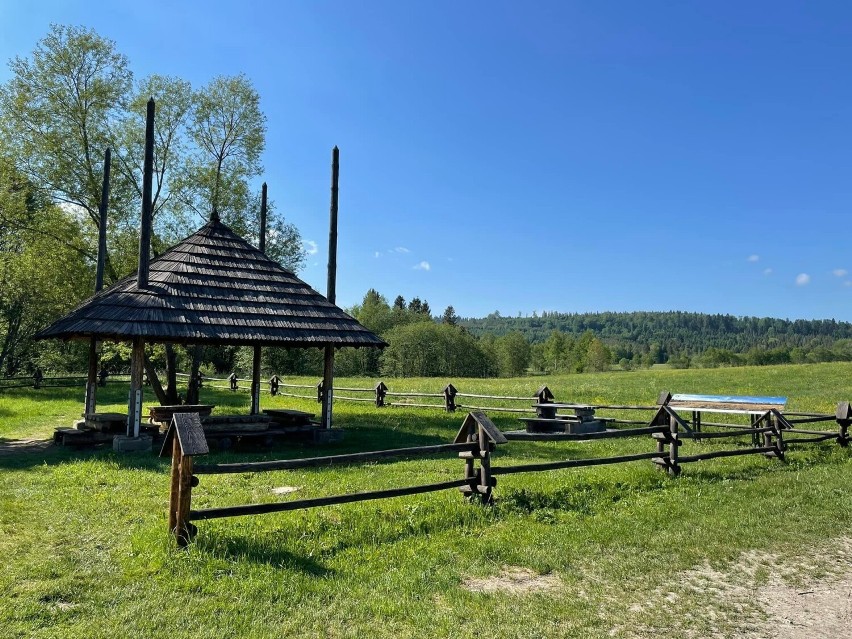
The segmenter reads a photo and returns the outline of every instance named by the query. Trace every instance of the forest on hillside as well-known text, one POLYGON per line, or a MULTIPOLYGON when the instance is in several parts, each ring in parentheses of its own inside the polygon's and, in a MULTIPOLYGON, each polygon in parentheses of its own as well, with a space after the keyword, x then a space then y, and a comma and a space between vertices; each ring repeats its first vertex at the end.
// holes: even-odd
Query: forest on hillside
POLYGON ((464 318, 458 323, 476 336, 491 335, 496 337, 517 331, 532 344, 543 343, 556 332, 575 339, 590 331, 612 350, 616 362, 625 359, 650 358, 651 363, 666 363, 673 359, 695 358, 707 360, 706 364, 769 363, 824 361, 834 358, 845 358, 843 340, 852 340, 852 323, 829 320, 792 320, 763 317, 740 317, 724 314, 710 314, 671 311, 667 312, 628 312, 572 313, 546 312, 527 317, 503 317, 498 313, 493 313, 484 318, 464 318))

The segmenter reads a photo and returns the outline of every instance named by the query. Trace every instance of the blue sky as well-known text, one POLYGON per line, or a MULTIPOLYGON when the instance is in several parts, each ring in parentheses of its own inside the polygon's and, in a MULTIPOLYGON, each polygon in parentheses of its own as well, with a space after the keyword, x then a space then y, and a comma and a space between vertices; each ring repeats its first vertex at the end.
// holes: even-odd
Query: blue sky
POLYGON ((852 4, 844 2, 447 2, 100 2, 0 2, 0 59, 29 54, 52 22, 85 25, 116 41, 138 76, 156 73, 183 77, 199 87, 217 74, 245 73, 256 85, 269 121, 264 165, 271 198, 316 249, 301 277, 325 292, 330 150, 336 143, 341 149, 338 304, 352 305, 372 286, 389 298, 421 296, 438 313, 451 303, 461 316, 530 314, 534 311, 680 310, 747 315, 852 320, 852 260, 849 235, 852 183, 852 4))

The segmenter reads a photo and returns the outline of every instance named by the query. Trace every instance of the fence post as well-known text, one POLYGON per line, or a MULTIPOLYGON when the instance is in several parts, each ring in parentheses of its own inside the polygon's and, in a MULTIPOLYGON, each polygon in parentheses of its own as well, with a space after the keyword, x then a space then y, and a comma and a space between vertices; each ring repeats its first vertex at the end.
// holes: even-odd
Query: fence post
POLYGON ((168 520, 169 532, 174 535, 179 546, 184 547, 190 542, 197 532, 197 528, 190 522, 191 494, 192 488, 198 485, 198 479, 192 473, 194 455, 208 454, 209 450, 198 413, 176 413, 173 418, 165 437, 160 456, 165 456, 170 451, 172 460, 168 520))
POLYGON ((782 435, 782 425, 771 410, 766 416, 766 425, 773 430, 763 433, 763 443, 765 447, 774 447, 774 451, 765 453, 765 457, 774 457, 783 460, 785 448, 782 435))
POLYGON ((669 448, 668 473, 673 476, 678 476, 682 469, 678 463, 678 448, 681 443, 678 436, 678 421, 674 415, 670 415, 669 418, 670 433, 669 448))
POLYGON ((388 389, 382 380, 375 386, 375 403, 376 407, 385 407, 385 399, 388 389))
POLYGON ((480 463, 478 489, 480 500, 483 505, 489 505, 493 504, 493 487, 496 486, 496 478, 491 476, 490 454, 495 445, 489 440, 486 432, 480 423, 477 429, 477 436, 479 445, 480 463))
POLYGON ((107 382, 107 378, 109 373, 105 367, 102 367, 98 374, 98 385, 101 387, 105 387, 107 382))
POLYGON ((456 410, 455 399, 457 392, 457 390, 450 382, 443 390, 445 401, 445 410, 448 412, 453 412, 456 410))
POLYGON ((453 443, 469 443, 477 445, 474 450, 459 453, 459 457, 465 460, 465 479, 468 483, 459 490, 468 497, 478 496, 482 504, 487 505, 493 503, 492 491, 497 482, 491 473, 490 455, 497 445, 507 443, 506 438, 484 413, 478 412, 470 412, 466 417, 453 443), (480 461, 480 466, 477 471, 474 467, 474 461, 477 457, 480 461))
POLYGON ((836 440, 839 445, 843 447, 848 447, 850 440, 848 429, 852 423, 852 407, 848 401, 839 402, 836 411, 836 420, 838 424, 838 436, 836 440))
POLYGON ((323 404, 324 386, 323 380, 320 380, 316 386, 317 392, 317 403, 323 404))
POLYGON ((39 389, 43 380, 43 374, 40 368, 36 368, 36 369, 33 375, 33 389, 39 389))

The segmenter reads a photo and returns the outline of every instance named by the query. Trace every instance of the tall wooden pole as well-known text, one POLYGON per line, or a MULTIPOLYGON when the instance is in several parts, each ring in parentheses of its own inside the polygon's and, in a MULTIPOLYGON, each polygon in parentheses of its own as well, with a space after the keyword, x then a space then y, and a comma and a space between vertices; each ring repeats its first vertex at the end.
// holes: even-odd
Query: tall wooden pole
MULTIPOLYGON (((95 293, 99 292, 103 286, 106 251, 106 233, 111 161, 111 150, 107 147, 104 158, 102 190, 99 208, 99 235, 97 264, 95 288, 95 293)), ((90 339, 89 350, 89 357, 84 416, 96 413, 97 376, 98 370, 98 347, 97 341, 94 337, 90 339)))
MULTIPOLYGON (((142 209, 140 233, 139 264, 137 278, 137 289, 144 289, 148 287, 152 217, 153 163, 155 102, 152 97, 147 104, 145 145, 143 175, 142 209)), ((141 335, 133 338, 133 347, 131 359, 131 377, 128 408, 127 437, 139 437, 142 418, 142 393, 144 358, 144 340, 141 335)))
MULTIPOLYGON (((338 207, 339 155, 339 148, 335 146, 332 152, 332 169, 330 215, 327 299, 334 305, 336 296, 337 239, 338 207)), ((323 402, 321 420, 323 428, 330 429, 332 424, 334 350, 332 344, 325 347, 324 360, 323 389, 323 402)))
POLYGON ((147 103, 146 126, 142 197, 142 219, 140 233, 139 256, 139 265, 137 279, 137 287, 141 289, 148 285, 152 218, 153 163, 154 130, 155 103, 152 97, 147 103))
MULTIPOLYGON (((251 395, 252 396, 250 415, 258 415, 260 412, 260 384, 261 362, 261 345, 254 345, 253 350, 252 378, 251 395)), ((262 192, 260 218, 259 241, 259 250, 265 253, 266 241, 267 211, 267 184, 264 182, 262 186, 262 192)))

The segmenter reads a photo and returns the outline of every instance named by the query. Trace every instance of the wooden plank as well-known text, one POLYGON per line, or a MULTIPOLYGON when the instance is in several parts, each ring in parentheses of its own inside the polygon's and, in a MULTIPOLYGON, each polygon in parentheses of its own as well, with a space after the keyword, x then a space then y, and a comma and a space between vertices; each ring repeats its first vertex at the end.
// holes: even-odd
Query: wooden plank
POLYGON ((361 463, 394 457, 425 455, 447 452, 454 452, 479 450, 479 443, 463 442, 458 443, 423 446, 348 454, 297 459, 225 464, 199 465, 195 467, 195 474, 219 474, 284 470, 289 470, 317 466, 341 464, 361 463))
POLYGON ((777 452, 776 446, 765 446, 763 447, 747 448, 743 449, 720 451, 716 451, 687 456, 681 456, 678 460, 679 463, 686 463, 717 458, 738 456, 754 454, 764 454, 777 452))
POLYGON ((588 404, 572 403, 561 403, 549 402, 547 403, 536 403, 532 404, 532 408, 545 408, 568 409, 593 409, 596 407, 588 404))
POLYGON ((171 452, 171 438, 177 436, 183 456, 191 456, 207 454, 209 450, 199 415, 195 413, 176 413, 166 433, 160 456, 165 456, 171 452))
POLYGON ((438 483, 409 487, 382 490, 300 500, 288 502, 283 502, 194 510, 189 511, 189 520, 193 521, 227 517, 262 514, 312 508, 317 507, 412 495, 455 488, 468 485, 468 479, 458 479, 438 483))
POLYGON ((490 441, 496 444, 504 444, 508 441, 503 434, 490 419, 485 413, 479 412, 473 412, 471 414, 479 426, 484 430, 490 441))
POLYGON ((668 428, 664 426, 654 426, 630 429, 612 429, 598 432, 582 433, 565 433, 561 432, 549 433, 530 433, 523 431, 518 431, 503 433, 507 440, 514 441, 579 441, 597 439, 624 438, 657 433, 667 432, 668 428))
POLYGON ((653 452, 651 453, 643 453, 613 457, 596 458, 575 460, 567 460, 506 467, 491 468, 491 475, 495 476, 499 475, 553 470, 622 463, 663 457, 665 453, 653 452))

